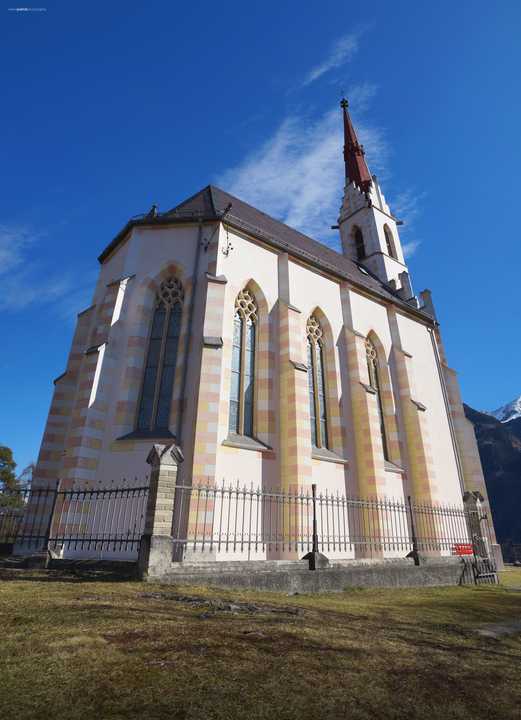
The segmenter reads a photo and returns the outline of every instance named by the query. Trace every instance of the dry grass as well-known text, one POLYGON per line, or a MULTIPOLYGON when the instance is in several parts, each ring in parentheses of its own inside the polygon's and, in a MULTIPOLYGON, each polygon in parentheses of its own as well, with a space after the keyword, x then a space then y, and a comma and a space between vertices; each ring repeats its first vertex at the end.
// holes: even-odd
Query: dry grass
MULTIPOLYGON (((521 717, 521 634, 492 639, 478 636, 474 630, 482 624, 521 619, 521 594, 502 587, 456 588, 409 590, 355 590, 324 596, 291 596, 194 588, 179 589, 128 582, 98 582, 87 578, 23 571, 5 571, 0 586, 1 653, 0 658, 0 715, 3 720, 50 718, 54 720, 161 719, 211 720, 215 718, 274 719, 340 718, 501 719, 521 717)), ((521 570, 505 574, 507 584, 521 587, 521 570)))

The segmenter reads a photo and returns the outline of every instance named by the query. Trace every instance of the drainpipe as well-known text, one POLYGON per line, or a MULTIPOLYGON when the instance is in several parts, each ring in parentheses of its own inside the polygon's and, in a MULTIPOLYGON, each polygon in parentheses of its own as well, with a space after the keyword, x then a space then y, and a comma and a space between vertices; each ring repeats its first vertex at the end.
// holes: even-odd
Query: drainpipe
POLYGON ((186 388, 188 369, 188 361, 192 347, 192 331, 194 310, 198 280, 198 274, 202 242, 203 224, 201 218, 198 224, 198 235, 193 274, 192 288, 187 330, 187 339, 182 376, 180 409, 178 414, 176 432, 176 443, 181 446, 184 411, 186 400, 186 388))

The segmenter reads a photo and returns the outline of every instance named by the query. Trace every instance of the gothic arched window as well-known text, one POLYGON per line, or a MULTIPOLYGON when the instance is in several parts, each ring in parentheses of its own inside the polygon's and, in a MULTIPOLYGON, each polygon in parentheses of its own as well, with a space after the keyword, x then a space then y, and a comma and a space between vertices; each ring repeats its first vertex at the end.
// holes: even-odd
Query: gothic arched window
POLYGON ((357 258, 359 261, 365 258, 366 254, 365 250, 365 246, 363 236, 361 229, 356 225, 353 231, 354 240, 357 258))
POLYGON ((253 437, 255 365, 256 327, 257 319, 257 307, 254 297, 248 289, 244 289, 238 295, 235 304, 235 309, 233 333, 231 386, 229 417, 229 430, 233 433, 253 437))
POLYGON ((366 338, 365 343, 369 377, 369 382, 376 395, 379 418, 380 430, 383 448, 384 458, 389 461, 387 440, 382 401, 378 362, 378 357, 376 349, 374 345, 369 338, 366 338))
POLYGON ((155 310, 152 322, 137 424, 138 429, 151 431, 168 429, 179 340, 184 293, 182 285, 178 279, 171 277, 162 282, 156 296, 155 310))
POLYGON ((313 315, 307 321, 307 367, 312 446, 320 448, 321 447, 328 448, 328 434, 324 356, 323 339, 323 331, 317 318, 313 315))
POLYGON ((384 233, 386 242, 387 254, 391 257, 396 259, 396 253, 395 249, 393 236, 391 231, 387 224, 384 227, 384 233))

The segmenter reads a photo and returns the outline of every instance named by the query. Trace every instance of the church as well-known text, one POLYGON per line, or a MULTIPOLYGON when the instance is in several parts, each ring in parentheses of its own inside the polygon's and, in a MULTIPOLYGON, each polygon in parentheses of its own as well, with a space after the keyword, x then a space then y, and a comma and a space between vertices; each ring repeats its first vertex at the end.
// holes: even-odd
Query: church
POLYGON ((176 445, 185 460, 178 467, 176 483, 188 487, 234 484, 295 494, 316 484, 317 492, 364 498, 413 498, 419 503, 461 505, 465 491, 479 491, 488 507, 487 494, 472 426, 464 416, 456 373, 448 364, 430 292, 415 293, 400 241, 400 220, 393 215, 376 177, 370 173, 345 101, 340 104, 344 134, 345 188, 337 225, 343 251, 339 253, 211 184, 164 213, 154 206, 148 214, 131 218, 99 256, 99 274, 91 306, 79 313, 65 372, 54 381, 55 388, 33 482, 35 488, 60 480, 61 488, 104 488, 130 477, 143 481, 151 470, 146 461, 152 447, 176 445))

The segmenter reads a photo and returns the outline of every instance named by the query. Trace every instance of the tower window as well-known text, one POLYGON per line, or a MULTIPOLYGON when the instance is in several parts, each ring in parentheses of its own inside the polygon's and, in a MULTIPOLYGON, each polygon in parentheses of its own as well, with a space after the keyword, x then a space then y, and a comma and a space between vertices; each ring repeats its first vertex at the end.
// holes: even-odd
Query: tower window
POLYGON ((369 380, 371 386, 376 393, 377 404, 379 419, 380 430, 383 448, 384 458, 389 461, 388 447, 384 417, 380 383, 377 352, 375 347, 368 337, 365 342, 367 362, 368 366, 369 380))
POLYGON ((393 236, 391 231, 388 225, 384 225, 384 232, 386 244, 387 252, 388 255, 396 260, 396 253, 393 236))
POLYGON ((253 295, 246 289, 240 292, 236 300, 233 333, 231 387, 229 417, 229 430, 233 433, 253 437, 255 362, 257 307, 253 295))
POLYGON ((139 409, 137 426, 139 430, 168 430, 169 419, 178 349, 184 293, 180 281, 175 278, 170 278, 162 282, 156 297, 156 305, 153 317, 139 409))
POLYGON ((354 239, 357 258, 359 260, 364 259, 366 255, 364 241, 362 232, 358 226, 355 226, 354 231, 354 239))
POLYGON ((307 363, 309 402, 311 426, 311 438, 313 447, 329 448, 326 397, 323 337, 323 332, 319 322, 315 316, 311 316, 307 323, 307 363))

